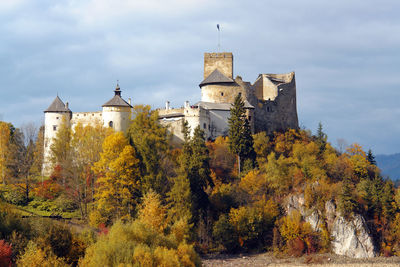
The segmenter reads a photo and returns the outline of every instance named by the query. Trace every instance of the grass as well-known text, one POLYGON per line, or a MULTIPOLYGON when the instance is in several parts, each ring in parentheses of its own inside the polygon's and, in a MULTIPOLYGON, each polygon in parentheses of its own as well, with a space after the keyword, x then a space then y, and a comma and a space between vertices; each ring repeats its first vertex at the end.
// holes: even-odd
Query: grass
POLYGON ((80 213, 79 210, 78 210, 71 212, 61 212, 47 211, 36 208, 33 207, 28 205, 24 206, 20 206, 12 204, 2 201, 1 204, 4 205, 13 212, 22 216, 26 216, 31 217, 40 216, 40 217, 44 216, 49 217, 47 216, 58 215, 65 219, 81 219, 80 213))

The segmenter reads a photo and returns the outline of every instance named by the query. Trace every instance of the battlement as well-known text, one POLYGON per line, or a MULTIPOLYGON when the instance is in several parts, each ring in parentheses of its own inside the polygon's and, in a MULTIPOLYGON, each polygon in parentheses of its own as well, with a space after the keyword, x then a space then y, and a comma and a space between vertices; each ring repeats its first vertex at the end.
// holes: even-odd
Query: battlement
POLYGON ((217 69, 223 74, 229 78, 233 79, 233 54, 229 52, 223 52, 221 53, 204 53, 204 79, 208 77, 215 69, 217 69))

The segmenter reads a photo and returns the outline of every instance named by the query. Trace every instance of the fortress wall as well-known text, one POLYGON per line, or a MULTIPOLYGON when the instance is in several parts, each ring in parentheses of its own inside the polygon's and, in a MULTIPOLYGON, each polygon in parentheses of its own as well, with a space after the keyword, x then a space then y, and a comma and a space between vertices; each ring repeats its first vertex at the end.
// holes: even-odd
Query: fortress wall
POLYGON ((204 53, 204 79, 208 77, 215 69, 217 69, 226 76, 233 79, 233 53, 224 52, 222 53, 204 53))
POLYGON ((230 111, 228 110, 211 110, 209 111, 210 115, 210 136, 213 140, 214 139, 219 136, 227 136, 229 127, 228 124, 228 119, 230 116, 230 111))
POLYGON ((210 135, 210 117, 208 111, 200 107, 194 107, 188 106, 184 108, 174 109, 158 109, 159 122, 163 125, 168 127, 169 132, 173 134, 172 141, 175 143, 179 143, 184 141, 184 137, 182 131, 183 124, 184 120, 186 120, 190 129, 190 135, 193 136, 195 128, 200 125, 201 129, 203 129, 205 133, 205 137, 208 138, 210 135))
POLYGON ((76 112, 72 113, 71 125, 73 129, 78 123, 81 123, 84 127, 90 125, 94 125, 95 123, 99 123, 103 124, 103 119, 101 110, 96 112, 76 112))
POLYGON ((270 81, 265 75, 260 75, 256 81, 253 86, 254 86, 255 93, 258 99, 267 100, 274 100, 278 95, 278 86, 270 81))
POLYGON ((285 130, 289 128, 298 129, 298 121, 296 101, 296 86, 294 73, 288 73, 291 75, 283 75, 284 78, 287 77, 291 78, 290 82, 277 85, 278 91, 278 96, 273 100, 269 100, 257 99, 257 104, 254 112, 255 124, 255 132, 265 131, 269 134, 271 134, 275 131, 285 130))

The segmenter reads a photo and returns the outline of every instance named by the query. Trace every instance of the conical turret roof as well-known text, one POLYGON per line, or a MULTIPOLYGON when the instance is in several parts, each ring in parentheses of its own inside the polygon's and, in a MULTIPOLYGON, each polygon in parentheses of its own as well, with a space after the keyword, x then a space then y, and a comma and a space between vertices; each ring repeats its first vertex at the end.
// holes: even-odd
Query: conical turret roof
POLYGON ((122 99, 121 95, 121 91, 119 86, 117 82, 117 85, 115 91, 114 90, 115 94, 114 97, 108 101, 104 104, 101 106, 104 107, 116 106, 123 107, 131 107, 132 109, 132 106, 123 99, 122 99))
POLYGON ((63 102, 59 97, 60 96, 57 96, 52 103, 44 112, 71 112, 71 111, 63 102))
POLYGON ((207 84, 224 83, 233 83, 234 81, 234 80, 226 76, 217 69, 215 69, 209 76, 200 83, 200 87, 207 84))

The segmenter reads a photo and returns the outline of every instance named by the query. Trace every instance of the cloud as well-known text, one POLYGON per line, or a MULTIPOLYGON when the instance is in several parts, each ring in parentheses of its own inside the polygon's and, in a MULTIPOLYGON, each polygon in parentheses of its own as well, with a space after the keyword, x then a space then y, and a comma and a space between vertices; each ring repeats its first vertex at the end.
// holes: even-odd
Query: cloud
POLYGON ((397 1, 383 0, 377 4, 373 0, 337 1, 319 1, 315 0, 295 1, 239 1, 151 0, 147 1, 99 0, 84 1, 72 0, 51 1, 47 0, 21 0, 0 2, 0 32, 2 39, 0 46, 0 74, 2 78, 0 93, 0 115, 17 125, 30 120, 42 121, 43 113, 58 92, 64 101, 69 101, 73 111, 99 110, 102 104, 112 96, 116 80, 120 80, 123 96, 132 97, 133 103, 144 103, 161 108, 168 99, 175 106, 179 106, 186 100, 193 102, 200 100, 199 83, 202 79, 203 53, 217 50, 217 22, 221 25, 221 49, 235 53, 234 73, 253 83, 259 73, 280 73, 296 71, 299 119, 307 128, 316 129, 319 120, 323 123, 332 142, 341 137, 347 139, 349 143, 358 142, 367 147, 373 147, 375 153, 395 153, 399 144, 397 140, 400 130, 397 126, 400 77, 396 73, 400 58, 397 52, 400 42, 400 19, 397 14, 400 5, 397 1))

